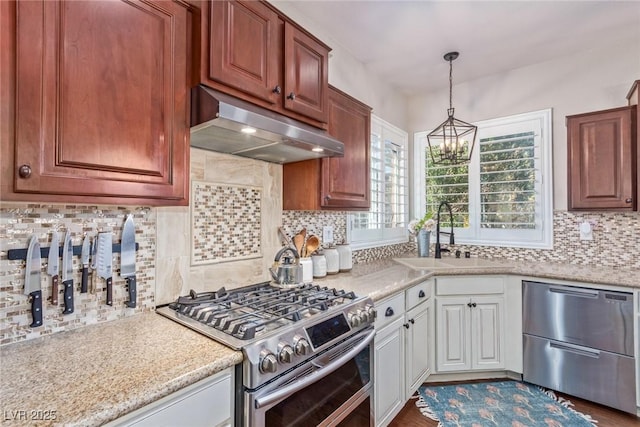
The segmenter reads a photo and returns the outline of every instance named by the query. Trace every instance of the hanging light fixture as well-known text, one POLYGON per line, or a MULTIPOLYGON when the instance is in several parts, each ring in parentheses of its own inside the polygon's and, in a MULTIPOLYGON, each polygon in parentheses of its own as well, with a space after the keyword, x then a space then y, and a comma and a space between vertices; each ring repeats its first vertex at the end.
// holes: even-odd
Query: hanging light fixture
POLYGON ((468 163, 472 153, 476 135, 477 127, 454 117, 454 109, 452 105, 452 61, 459 56, 459 52, 450 52, 444 55, 444 59, 449 62, 450 69, 449 74, 449 101, 448 118, 434 130, 427 135, 430 153, 434 164, 453 165, 468 163))

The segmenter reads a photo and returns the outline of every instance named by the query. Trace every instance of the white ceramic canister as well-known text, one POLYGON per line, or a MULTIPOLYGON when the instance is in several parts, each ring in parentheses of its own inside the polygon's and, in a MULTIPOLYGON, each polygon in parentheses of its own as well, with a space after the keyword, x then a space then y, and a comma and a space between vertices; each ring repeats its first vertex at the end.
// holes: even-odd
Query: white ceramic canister
POLYGON ((309 256, 304 258, 300 258, 300 263, 303 272, 302 279, 304 284, 312 283, 314 274, 313 261, 309 256))
POLYGON ((353 265, 352 260, 352 251, 350 245, 345 243, 346 244, 339 244, 336 248, 338 252, 339 256, 339 270, 342 272, 350 271, 353 265))
POLYGON ((334 247, 324 248, 324 253, 326 258, 327 270, 327 274, 336 274, 340 271, 339 256, 337 249, 334 247))
POLYGON ((327 266, 326 259, 324 255, 318 254, 320 255, 314 255, 311 257, 312 261, 313 271, 313 277, 318 278, 327 276, 327 266))

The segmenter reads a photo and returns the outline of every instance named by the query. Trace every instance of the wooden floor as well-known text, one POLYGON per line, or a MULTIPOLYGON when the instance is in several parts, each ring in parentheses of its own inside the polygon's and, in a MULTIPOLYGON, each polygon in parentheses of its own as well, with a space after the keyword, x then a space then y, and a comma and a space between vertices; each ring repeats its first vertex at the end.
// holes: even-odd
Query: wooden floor
MULTIPOLYGON (((573 403, 572 408, 579 412, 590 415, 593 419, 598 421, 597 427, 640 427, 640 418, 634 416, 630 414, 560 393, 556 394, 569 400, 573 403)), ((422 415, 416 405, 416 399, 412 398, 407 402, 402 410, 389 425, 389 427, 436 427, 438 423, 422 415)), ((455 384, 455 382, 447 383, 434 383, 428 385, 434 385, 455 384)))

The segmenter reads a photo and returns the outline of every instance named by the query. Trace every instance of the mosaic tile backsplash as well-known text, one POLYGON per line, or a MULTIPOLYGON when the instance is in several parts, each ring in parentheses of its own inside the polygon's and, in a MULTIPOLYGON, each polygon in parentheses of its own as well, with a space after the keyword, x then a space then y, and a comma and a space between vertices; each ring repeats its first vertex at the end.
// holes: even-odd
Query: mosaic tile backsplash
POLYGON ((223 185, 194 181, 192 191, 191 227, 192 239, 191 257, 193 265, 260 257, 262 256, 260 226, 262 191, 258 188, 223 185))
POLYGON ((0 208, 0 345, 36 338, 41 336, 134 315, 154 308, 156 241, 156 216, 154 210, 142 207, 107 207, 74 205, 12 204, 3 202, 0 208), (47 259, 42 259, 41 271, 44 320, 44 325, 36 328, 30 328, 31 318, 30 305, 24 292, 25 260, 8 260, 8 250, 25 248, 31 235, 36 234, 42 248, 50 247, 51 231, 57 230, 61 239, 68 230, 72 233, 72 245, 81 245, 85 234, 92 236, 99 232, 113 232, 113 243, 120 243, 124 220, 129 213, 133 214, 136 230, 136 241, 140 247, 136 255, 137 281, 137 305, 135 309, 127 308, 124 303, 128 299, 124 279, 120 277, 120 253, 113 253, 113 306, 106 306, 106 289, 104 279, 97 278, 97 274, 90 274, 90 281, 95 279, 95 292, 80 293, 81 272, 82 268, 79 255, 73 258, 74 302, 74 313, 62 316, 63 302, 61 293, 58 299, 59 303, 55 308, 48 300, 51 293, 51 277, 46 273, 47 259))

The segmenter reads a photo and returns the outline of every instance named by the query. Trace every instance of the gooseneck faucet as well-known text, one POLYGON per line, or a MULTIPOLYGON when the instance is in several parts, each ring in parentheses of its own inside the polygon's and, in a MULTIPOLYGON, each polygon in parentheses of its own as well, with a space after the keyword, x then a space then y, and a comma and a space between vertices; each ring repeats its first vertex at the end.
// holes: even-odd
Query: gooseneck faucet
POLYGON ((451 228, 450 233, 442 233, 445 234, 450 234, 449 245, 455 245, 453 226, 453 216, 452 209, 450 205, 447 201, 442 201, 439 206, 437 213, 436 234, 435 254, 435 258, 440 259, 442 251, 448 252, 451 250, 447 249, 441 249, 440 238, 440 213, 443 206, 447 207, 450 217, 450 224, 451 228))

